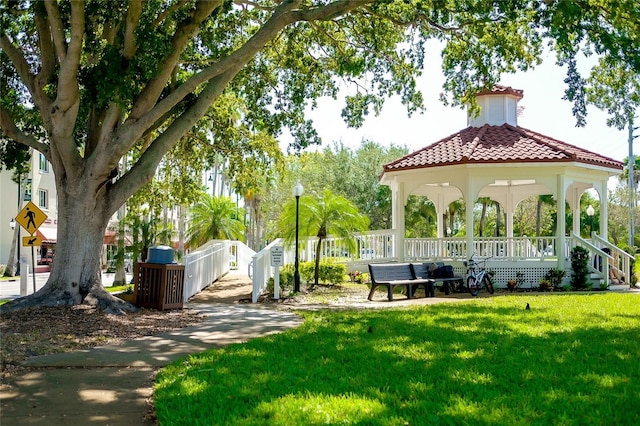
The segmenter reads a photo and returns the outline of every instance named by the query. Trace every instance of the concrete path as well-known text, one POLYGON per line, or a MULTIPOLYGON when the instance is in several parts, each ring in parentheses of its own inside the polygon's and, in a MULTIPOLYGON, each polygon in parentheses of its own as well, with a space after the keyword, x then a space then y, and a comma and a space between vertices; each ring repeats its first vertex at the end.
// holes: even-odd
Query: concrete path
POLYGON ((12 386, 0 389, 0 422, 1 426, 20 425, 155 425, 154 417, 150 414, 153 379, 159 368, 190 354, 286 330, 300 324, 301 320, 292 313, 273 310, 254 305, 238 303, 236 300, 251 296, 251 285, 248 278, 232 273, 213 286, 218 291, 207 291, 199 298, 208 303, 188 303, 188 307, 203 312, 207 319, 198 325, 163 334, 125 342, 122 346, 111 345, 67 353, 30 358, 25 364, 35 368, 11 379, 12 386))

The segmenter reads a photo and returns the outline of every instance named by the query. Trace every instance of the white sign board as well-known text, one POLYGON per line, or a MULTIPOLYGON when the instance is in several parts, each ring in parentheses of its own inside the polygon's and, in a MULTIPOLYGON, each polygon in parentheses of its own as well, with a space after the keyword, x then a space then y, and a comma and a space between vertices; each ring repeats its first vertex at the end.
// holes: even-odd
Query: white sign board
POLYGON ((271 260, 271 265, 272 267, 283 266, 284 264, 284 250, 282 246, 275 246, 270 249, 271 260))

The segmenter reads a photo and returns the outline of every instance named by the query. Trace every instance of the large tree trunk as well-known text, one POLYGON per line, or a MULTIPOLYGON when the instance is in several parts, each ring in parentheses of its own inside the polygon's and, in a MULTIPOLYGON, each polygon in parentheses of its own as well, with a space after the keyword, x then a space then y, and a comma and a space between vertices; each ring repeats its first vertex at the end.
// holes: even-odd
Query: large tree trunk
POLYGON ((107 313, 121 314, 137 310, 134 306, 110 294, 103 288, 101 280, 101 253, 104 235, 110 216, 107 212, 104 188, 98 189, 98 195, 91 189, 92 185, 83 184, 81 190, 71 190, 71 183, 59 192, 58 213, 58 236, 55 259, 52 264, 50 276, 45 286, 32 295, 17 300, 3 307, 9 310, 19 309, 31 306, 68 306, 83 304, 97 307, 107 313))

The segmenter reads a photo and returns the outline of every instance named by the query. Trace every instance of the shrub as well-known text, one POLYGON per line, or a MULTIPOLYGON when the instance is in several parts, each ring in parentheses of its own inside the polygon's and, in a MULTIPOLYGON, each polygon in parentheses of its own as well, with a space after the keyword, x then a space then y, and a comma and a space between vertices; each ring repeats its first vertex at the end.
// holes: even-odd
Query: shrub
MULTIPOLYGON (((283 294, 286 291, 291 291, 293 288, 294 264, 286 264, 279 268, 279 282, 280 290, 283 294)), ((267 290, 269 294, 273 295, 274 287, 274 278, 272 277, 267 280, 267 290)))
MULTIPOLYGON (((321 261, 319 267, 319 282, 334 284, 338 284, 345 281, 346 273, 346 265, 330 261, 321 261)), ((311 283, 314 282, 315 262, 304 262, 300 264, 300 274, 304 281, 311 283)))
MULTIPOLYGON (((345 281, 346 273, 346 266, 332 262, 320 262, 319 281, 325 283, 338 284, 345 281)), ((279 269, 280 290, 282 293, 293 290, 294 264, 285 264, 279 269)), ((312 283, 314 279, 315 262, 301 262, 299 265, 299 270, 301 282, 305 282, 312 283)), ((273 296, 274 284, 274 278, 272 277, 267 280, 267 291, 273 296)))
POLYGON ((580 246, 576 246, 571 251, 571 268, 572 266, 571 284, 574 289, 584 289, 588 287, 588 282, 587 278, 589 274, 588 264, 589 254, 588 250, 580 246))
POLYGON ((2 264, 0 264, 0 276, 4 276, 4 273, 6 269, 6 265, 2 264))
POLYGON ((544 277, 555 290, 558 290, 564 278, 566 271, 555 268, 551 268, 553 269, 548 270, 544 277))
POLYGON ((368 273, 365 273, 355 270, 348 273, 349 278, 350 276, 350 281, 353 282, 360 284, 370 282, 370 278, 368 273))

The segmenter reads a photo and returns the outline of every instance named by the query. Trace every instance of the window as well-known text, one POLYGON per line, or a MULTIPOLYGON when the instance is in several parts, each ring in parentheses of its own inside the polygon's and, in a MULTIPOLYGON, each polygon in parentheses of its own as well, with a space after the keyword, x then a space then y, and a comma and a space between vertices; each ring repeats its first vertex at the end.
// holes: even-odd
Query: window
POLYGON ((48 162, 45 157, 42 153, 39 153, 39 169, 41 172, 48 173, 49 169, 48 164, 48 162))
POLYGON ((48 208, 48 191, 46 190, 40 189, 39 192, 39 207, 46 209, 48 208))

